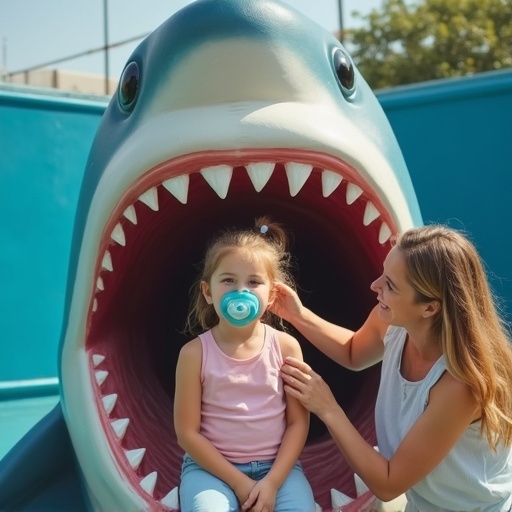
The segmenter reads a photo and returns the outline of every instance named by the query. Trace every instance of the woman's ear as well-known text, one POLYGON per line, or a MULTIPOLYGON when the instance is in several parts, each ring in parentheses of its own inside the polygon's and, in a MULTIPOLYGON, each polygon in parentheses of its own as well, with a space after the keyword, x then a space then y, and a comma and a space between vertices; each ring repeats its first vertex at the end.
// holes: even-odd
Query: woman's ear
POLYGON ((441 309, 441 302, 437 300, 434 300, 427 303, 425 303, 424 313, 423 314, 424 318, 428 318, 433 316, 437 314, 441 309))
POLYGON ((211 305, 213 301, 208 283, 205 281, 201 281, 201 290, 204 297, 207 303, 211 305))

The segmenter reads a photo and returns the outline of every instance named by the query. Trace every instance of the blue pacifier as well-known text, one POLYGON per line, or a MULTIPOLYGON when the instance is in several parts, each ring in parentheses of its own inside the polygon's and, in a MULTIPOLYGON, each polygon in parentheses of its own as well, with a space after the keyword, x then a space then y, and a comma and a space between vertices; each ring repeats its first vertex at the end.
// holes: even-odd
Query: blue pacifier
POLYGON ((253 321, 258 317, 260 306, 259 300, 255 294, 247 290, 238 291, 234 290, 225 294, 222 298, 220 306, 221 312, 225 319, 229 321, 233 325, 237 327, 242 327, 247 325, 253 321))

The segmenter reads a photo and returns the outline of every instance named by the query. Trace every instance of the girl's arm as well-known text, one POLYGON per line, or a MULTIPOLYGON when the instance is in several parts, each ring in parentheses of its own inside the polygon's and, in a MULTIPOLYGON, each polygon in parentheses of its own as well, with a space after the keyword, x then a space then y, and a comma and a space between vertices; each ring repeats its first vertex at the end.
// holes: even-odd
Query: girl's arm
POLYGON ((308 309, 303 306, 296 292, 286 285, 279 282, 275 288, 275 297, 271 307, 272 311, 290 323, 316 347, 327 356, 342 366, 354 370, 361 370, 379 362, 382 358, 384 349, 383 340, 388 326, 378 316, 378 305, 374 308, 361 328, 356 332, 350 330, 326 321, 308 309))
MULTIPOLYGON (((298 459, 306 442, 309 426, 309 413, 296 398, 286 395, 286 429, 275 460, 271 469, 265 477, 256 484, 242 510, 253 510, 249 508, 257 502, 258 510, 265 506, 265 502, 271 501, 273 505, 278 490, 284 482, 298 459)), ((279 341, 283 358, 294 357, 302 361, 302 352, 298 341, 287 333, 278 332, 279 341)))
POLYGON ((469 387, 456 379, 446 372, 432 389, 430 394, 429 403, 424 412, 412 427, 391 459, 387 460, 362 438, 336 401, 325 382, 303 362, 288 360, 286 370, 283 374, 286 392, 299 400, 325 423, 343 456, 372 492, 383 501, 391 500, 408 490, 429 473, 443 460, 478 414, 478 408, 476 400, 469 387))
POLYGON ((202 349, 199 337, 186 344, 181 350, 178 359, 176 371, 176 382, 174 406, 174 425, 179 445, 197 464, 223 481, 233 490, 241 503, 245 501, 254 485, 254 481, 234 467, 230 462, 226 460, 213 444, 200 433, 201 409, 201 400, 202 390, 200 378, 200 373, 202 357, 202 349))
MULTIPOLYGON (((302 451, 306 441, 309 429, 309 411, 296 398, 286 395, 286 418, 287 426, 275 461, 270 471, 267 476, 277 483, 279 487, 283 484, 291 470, 297 461, 302 451)), ((283 359, 287 357, 294 357, 300 360, 303 359, 302 353, 299 343, 295 338, 284 332, 279 332, 279 338, 283 359)))

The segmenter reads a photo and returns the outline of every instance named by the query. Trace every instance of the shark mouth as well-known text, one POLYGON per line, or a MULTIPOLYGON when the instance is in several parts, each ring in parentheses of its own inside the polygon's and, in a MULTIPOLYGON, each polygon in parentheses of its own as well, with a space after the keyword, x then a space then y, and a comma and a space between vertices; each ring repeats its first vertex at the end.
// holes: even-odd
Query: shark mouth
MULTIPOLYGON (((115 465, 129 487, 153 510, 167 510, 172 508, 174 490, 179 483, 182 451, 177 444, 173 426, 174 370, 180 348, 190 337, 183 333, 189 302, 189 289, 197 274, 207 243, 219 229, 232 226, 252 227, 256 216, 266 215, 283 224, 290 235, 299 293, 306 306, 329 320, 351 328, 360 326, 377 300, 369 288, 371 281, 379 275, 396 226, 384 204, 388 204, 355 169, 343 161, 326 154, 292 149, 207 151, 174 158, 147 171, 124 194, 105 225, 97 256, 92 296, 89 303, 85 345, 90 378, 98 419, 115 465)), ((349 417, 368 442, 375 444, 374 408, 380 373, 379 365, 361 372, 348 371, 331 361, 290 328, 301 344, 305 360, 324 377, 349 417)), ((330 507, 330 489, 334 488, 352 496, 356 495, 353 473, 337 450, 324 425, 312 415, 308 440, 301 459, 318 503, 330 507)))

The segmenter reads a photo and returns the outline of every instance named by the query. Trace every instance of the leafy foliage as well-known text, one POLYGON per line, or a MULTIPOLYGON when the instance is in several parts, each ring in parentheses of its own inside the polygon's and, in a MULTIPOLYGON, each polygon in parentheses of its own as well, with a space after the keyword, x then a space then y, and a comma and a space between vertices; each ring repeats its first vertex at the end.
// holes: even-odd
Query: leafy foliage
POLYGON ((344 40, 356 64, 373 89, 441 78, 469 75, 480 72, 512 67, 512 0, 425 0, 414 2, 399 0, 384 0, 380 10, 373 10, 366 16, 353 13, 364 22, 362 27, 347 32, 344 40))

